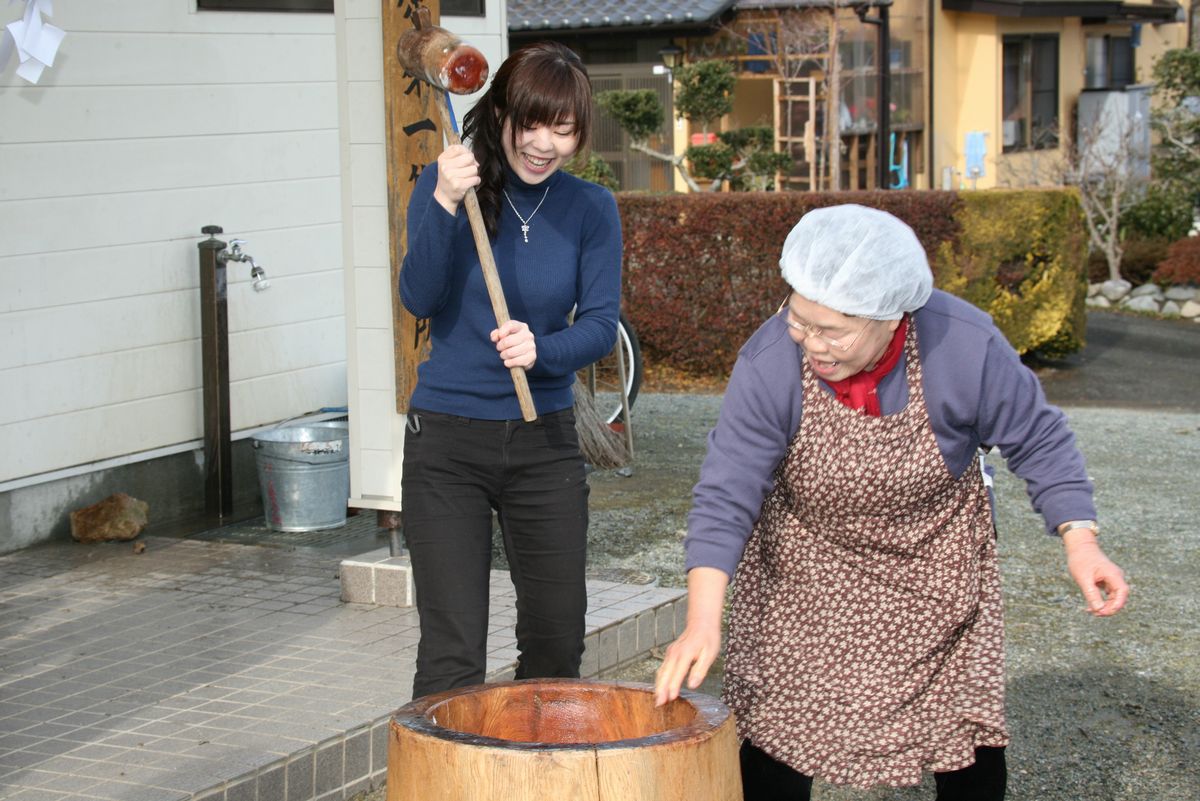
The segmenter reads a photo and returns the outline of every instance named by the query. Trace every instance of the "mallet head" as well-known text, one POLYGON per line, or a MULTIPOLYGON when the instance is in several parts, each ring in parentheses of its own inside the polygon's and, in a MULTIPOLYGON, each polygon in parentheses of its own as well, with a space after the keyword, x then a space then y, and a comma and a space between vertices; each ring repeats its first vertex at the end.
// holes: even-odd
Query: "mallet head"
POLYGON ((437 88, 456 94, 469 94, 481 89, 486 82, 489 72, 487 60, 479 50, 464 43, 448 31, 440 27, 427 24, 402 33, 397 46, 398 60, 407 72, 437 88))

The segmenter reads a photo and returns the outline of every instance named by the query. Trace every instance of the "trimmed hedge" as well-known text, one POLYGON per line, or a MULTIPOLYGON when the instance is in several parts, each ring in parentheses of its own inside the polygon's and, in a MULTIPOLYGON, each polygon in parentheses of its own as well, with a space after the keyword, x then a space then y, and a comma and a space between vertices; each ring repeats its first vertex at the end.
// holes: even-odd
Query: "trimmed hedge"
POLYGON ((1034 351, 1048 357, 1060 357, 1081 348, 1084 343, 1088 240, 1079 200, 1073 190, 997 191, 966 193, 961 221, 963 234, 955 241, 944 241, 932 261, 936 285, 986 310, 1019 354, 1034 351))
POLYGON ((814 208, 852 202, 888 211, 911 225, 927 251, 938 286, 966 298, 988 311, 1017 349, 1058 355, 1083 347, 1086 237, 1076 195, 1067 190, 994 192, 865 192, 823 193, 617 194, 625 239, 624 305, 647 357, 687 372, 710 375, 728 374, 742 344, 787 296, 789 290, 779 273, 778 261, 784 238, 801 215, 814 208))

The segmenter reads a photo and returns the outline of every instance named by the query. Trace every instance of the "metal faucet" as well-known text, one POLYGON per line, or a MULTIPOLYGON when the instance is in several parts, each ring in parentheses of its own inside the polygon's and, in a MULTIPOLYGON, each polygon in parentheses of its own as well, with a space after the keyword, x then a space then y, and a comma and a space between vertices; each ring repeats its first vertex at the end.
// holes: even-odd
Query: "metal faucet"
POLYGON ((256 263, 253 257, 241 250, 241 246, 245 244, 245 240, 235 238, 228 243, 228 250, 224 250, 217 254, 217 259, 223 263, 231 261, 244 262, 249 263, 251 267, 252 288, 258 292, 264 291, 270 287, 270 283, 263 268, 256 263))

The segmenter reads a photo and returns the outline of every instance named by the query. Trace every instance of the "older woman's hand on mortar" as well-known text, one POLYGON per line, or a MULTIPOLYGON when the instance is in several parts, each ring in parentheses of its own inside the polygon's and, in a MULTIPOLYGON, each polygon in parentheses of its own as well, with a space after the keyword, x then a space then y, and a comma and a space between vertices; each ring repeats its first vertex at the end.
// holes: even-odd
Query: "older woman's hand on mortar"
POLYGON ((726 588, 730 580, 722 570, 698 566, 688 572, 688 612, 685 630, 668 648, 663 662, 656 673, 655 690, 655 705, 660 706, 677 698, 685 678, 690 689, 699 687, 720 651, 722 615, 726 588))

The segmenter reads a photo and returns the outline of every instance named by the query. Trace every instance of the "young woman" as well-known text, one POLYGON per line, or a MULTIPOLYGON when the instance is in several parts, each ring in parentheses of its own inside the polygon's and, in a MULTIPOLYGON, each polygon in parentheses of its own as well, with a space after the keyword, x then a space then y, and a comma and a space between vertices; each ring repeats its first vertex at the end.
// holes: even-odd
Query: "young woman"
POLYGON ((748 340, 739 353, 695 492, 687 538, 688 618, 684 633, 669 648, 656 680, 659 704, 676 697, 683 682, 697 687, 720 649, 722 602, 731 577, 735 577, 723 694, 738 718, 745 799, 808 799, 813 777, 860 787, 916 785, 924 771, 934 772, 939 801, 1000 801, 1006 789, 1003 624, 992 505, 977 456, 981 444, 994 445, 1024 482, 1049 531, 1062 537, 1068 568, 1094 615, 1108 616, 1122 609, 1129 591, 1122 573, 1097 546, 1092 486, 1063 412, 1047 403, 1038 382, 984 312, 933 288, 925 252, 910 227, 883 211, 848 204, 811 211, 788 234, 779 264, 792 291, 784 305, 748 340))
POLYGON ((402 495, 404 533, 411 553, 421 630, 413 698, 482 681, 485 675, 493 512, 498 519, 517 595, 518 678, 579 676, 586 604, 584 581, 588 486, 573 421, 574 372, 608 353, 614 346, 619 305, 622 240, 615 200, 609 191, 565 173, 561 168, 588 143, 592 90, 579 57, 561 45, 545 42, 516 51, 499 67, 488 90, 463 120, 468 147, 450 147, 419 177, 407 213, 408 248, 399 280, 401 301, 413 315, 430 320, 431 357, 419 367, 405 437, 402 495), (477 192, 512 320, 497 328, 462 201, 472 186, 477 192), (532 423, 523 422, 509 369, 515 366, 525 370, 539 417, 532 423))

